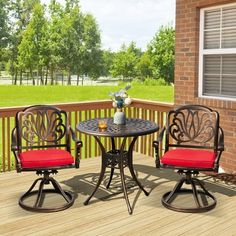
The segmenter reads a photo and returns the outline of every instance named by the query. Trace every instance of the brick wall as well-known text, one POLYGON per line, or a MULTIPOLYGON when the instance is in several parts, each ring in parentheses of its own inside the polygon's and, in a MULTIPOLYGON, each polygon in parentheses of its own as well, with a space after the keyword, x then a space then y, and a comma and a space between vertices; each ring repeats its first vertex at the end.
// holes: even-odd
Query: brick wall
POLYGON ((176 106, 184 104, 198 104, 205 105, 217 110, 220 114, 220 122, 225 134, 225 150, 223 153, 220 164, 225 171, 230 172, 236 172, 236 101, 223 101, 219 99, 207 99, 198 97, 198 74, 199 34, 200 8, 231 3, 236 1, 210 0, 176 0, 176 48, 175 55, 176 59, 175 66, 175 102, 176 106))

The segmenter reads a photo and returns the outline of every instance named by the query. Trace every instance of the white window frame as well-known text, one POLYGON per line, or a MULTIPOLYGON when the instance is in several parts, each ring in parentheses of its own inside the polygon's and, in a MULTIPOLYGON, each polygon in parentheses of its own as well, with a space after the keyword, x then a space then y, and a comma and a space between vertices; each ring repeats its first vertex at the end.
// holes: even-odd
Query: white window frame
MULTIPOLYGON (((208 49, 204 49, 204 23, 205 21, 204 16, 204 12, 208 10, 217 9, 221 9, 221 15, 222 13, 222 8, 226 7, 235 6, 236 6, 236 3, 230 3, 232 4, 227 4, 219 5, 212 7, 204 8, 200 9, 200 19, 199 38, 199 65, 198 84, 198 96, 204 98, 214 99, 227 100, 236 101, 236 97, 216 96, 203 95, 203 59, 204 55, 221 54, 225 55, 230 54, 236 54, 236 48, 232 48, 208 49)), ((219 30, 222 30, 221 26, 219 30)), ((221 43, 220 41, 220 45, 221 47, 221 43)))

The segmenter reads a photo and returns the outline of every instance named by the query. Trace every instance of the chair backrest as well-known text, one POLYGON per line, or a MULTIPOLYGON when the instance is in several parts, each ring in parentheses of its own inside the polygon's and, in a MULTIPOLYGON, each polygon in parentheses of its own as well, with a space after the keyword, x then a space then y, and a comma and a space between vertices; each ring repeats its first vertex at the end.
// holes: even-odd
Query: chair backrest
POLYGON ((171 147, 200 148, 205 149, 212 149, 216 151, 218 146, 218 136, 220 131, 219 122, 219 116, 218 112, 211 109, 207 107, 199 105, 185 105, 170 111, 167 116, 166 139, 165 148, 165 152, 171 147))
POLYGON ((16 115, 17 146, 19 152, 23 149, 30 149, 54 147, 65 147, 69 151, 70 151, 67 113, 55 107, 46 105, 36 105, 27 108, 22 111, 19 111, 16 115))

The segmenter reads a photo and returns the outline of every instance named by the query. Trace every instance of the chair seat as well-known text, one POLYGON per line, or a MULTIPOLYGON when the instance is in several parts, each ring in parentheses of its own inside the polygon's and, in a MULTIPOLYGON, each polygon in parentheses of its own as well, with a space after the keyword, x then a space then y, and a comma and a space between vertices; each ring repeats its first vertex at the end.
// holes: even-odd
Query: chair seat
POLYGON ((65 150, 55 149, 48 149, 46 150, 32 150, 23 152, 19 154, 19 156, 23 168, 44 168, 60 166, 69 165, 74 163, 74 159, 73 158, 69 152, 65 150))
POLYGON ((197 168, 213 168, 216 155, 213 151, 204 150, 182 149, 176 149, 174 150, 170 150, 165 153, 161 159, 161 163, 165 165, 175 166, 182 167, 187 167, 192 168, 190 167, 197 168))

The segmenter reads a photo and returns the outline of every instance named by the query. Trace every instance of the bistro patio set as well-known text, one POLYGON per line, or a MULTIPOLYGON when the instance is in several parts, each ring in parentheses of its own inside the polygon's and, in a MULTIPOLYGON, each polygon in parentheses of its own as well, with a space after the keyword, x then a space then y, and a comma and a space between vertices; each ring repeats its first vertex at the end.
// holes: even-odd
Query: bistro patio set
MULTIPOLYGON (((165 127, 160 127, 155 123, 147 119, 127 118, 124 124, 115 124, 113 118, 99 118, 84 120, 75 126, 77 131, 94 137, 101 151, 101 170, 96 185, 83 205, 87 205, 101 185, 106 169, 110 169, 110 178, 105 188, 109 189, 115 169, 119 170, 121 186, 123 191, 129 214, 134 213, 129 200, 124 170, 127 166, 136 185, 148 196, 150 194, 139 181, 135 173, 133 162, 133 149, 138 137, 159 132, 158 138, 151 144, 155 150, 155 165, 158 172, 160 168, 167 168, 175 170, 182 176, 171 192, 165 193, 161 200, 163 205, 167 208, 175 211, 196 213, 209 211, 216 206, 216 199, 205 187, 203 181, 196 177, 201 172, 217 172, 221 155, 224 149, 224 135, 219 123, 219 116, 218 112, 202 105, 184 105, 167 112, 165 127), (175 198, 180 195, 192 195, 194 200, 194 207, 175 205, 175 198), (111 148, 107 150, 100 138, 109 139, 111 148), (165 152, 163 156, 158 155, 163 147, 165 152), (121 144, 117 145, 116 138, 121 138, 121 144)), ((80 168, 82 141, 77 139, 75 130, 69 124, 67 113, 57 107, 45 105, 34 105, 16 113, 15 127, 12 131, 12 150, 15 156, 17 172, 33 171, 42 176, 35 180, 29 190, 20 197, 19 205, 26 210, 38 212, 54 212, 67 209, 75 203, 74 193, 62 189, 59 183, 51 176, 57 173, 59 169, 72 168, 80 168), (60 195, 65 203, 56 207, 45 206, 44 201, 49 193, 60 195), (75 157, 71 153, 71 140, 75 141, 75 157), (28 199, 33 199, 30 204, 28 199), (47 188, 50 184, 51 188, 47 188)))

